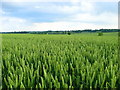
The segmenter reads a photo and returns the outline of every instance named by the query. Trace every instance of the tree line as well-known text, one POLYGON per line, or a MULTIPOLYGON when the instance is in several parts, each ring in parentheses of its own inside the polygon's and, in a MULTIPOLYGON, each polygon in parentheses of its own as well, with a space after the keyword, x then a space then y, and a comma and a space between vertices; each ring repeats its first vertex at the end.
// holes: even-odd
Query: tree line
POLYGON ((5 33, 3 34, 7 33, 6 34, 8 33, 15 34, 13 33, 18 34, 68 34, 68 35, 76 33, 89 32, 89 33, 100 32, 119 32, 120 30, 120 29, 101 29, 97 30, 87 29, 85 30, 69 30, 61 31, 63 30, 59 31, 54 31, 50 30, 46 31, 22 31, 8 32, 0 32, 1 33, 5 33))

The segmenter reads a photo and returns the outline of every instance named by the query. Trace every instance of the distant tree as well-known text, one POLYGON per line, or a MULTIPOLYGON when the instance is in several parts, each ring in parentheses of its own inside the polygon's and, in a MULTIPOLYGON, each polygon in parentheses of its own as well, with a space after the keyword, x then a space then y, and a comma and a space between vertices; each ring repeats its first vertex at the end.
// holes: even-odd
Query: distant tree
POLYGON ((120 37, 120 32, 118 32, 118 36, 120 37))
POLYGON ((64 31, 64 34, 66 34, 66 31, 64 31))
POLYGON ((71 35, 71 33, 72 32, 68 31, 68 35, 71 35))
POLYGON ((103 33, 102 32, 98 32, 98 36, 103 36, 103 33))

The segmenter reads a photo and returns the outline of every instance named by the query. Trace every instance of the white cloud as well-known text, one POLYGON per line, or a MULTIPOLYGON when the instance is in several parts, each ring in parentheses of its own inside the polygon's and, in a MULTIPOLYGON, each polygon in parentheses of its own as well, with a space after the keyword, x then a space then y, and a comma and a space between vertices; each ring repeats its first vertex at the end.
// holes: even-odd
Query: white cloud
POLYGON ((77 14, 67 18, 58 20, 54 22, 37 23, 33 23, 28 21, 24 19, 13 17, 5 17, 5 16, 0 18, 0 19, 2 22, 2 27, 0 28, 1 32, 8 31, 39 31, 56 30, 73 30, 94 29, 99 29, 103 28, 112 29, 117 29, 118 27, 118 21, 117 16, 116 14, 105 12, 107 13, 103 13, 99 15, 92 15, 89 13, 81 14, 77 14), (101 21, 101 25, 100 23, 101 21), (96 23, 93 23, 94 22, 96 23))
MULTIPOLYGON (((117 29, 118 24, 117 21, 117 14, 109 13, 111 12, 102 13, 98 15, 92 15, 92 13, 90 12, 94 11, 94 3, 92 2, 86 2, 82 0, 80 2, 77 0, 75 1, 71 0, 72 5, 71 6, 67 5, 58 5, 52 4, 49 6, 34 6, 35 9, 32 10, 37 10, 43 12, 54 13, 58 13, 62 14, 67 13, 68 15, 68 17, 64 18, 59 18, 53 22, 49 22, 41 23, 30 22, 25 19, 13 17, 7 16, 9 17, 4 16, 0 18, 0 19, 2 22, 2 27, 0 27, 0 30, 3 31, 34 31, 32 30, 38 31, 55 30, 67 30, 90 29, 98 29, 102 28, 117 29), (82 13, 83 12, 85 13, 82 13)), ((15 1, 19 2, 19 0, 10 0, 12 1, 10 2, 15 1)), ((5 12, 1 10, 0 13, 7 13, 5 12)), ((25 2, 25 0, 20 0, 21 2, 25 2)), ((34 0, 28 0, 30 1, 28 2, 32 1, 34 0)), ((109 0, 109 2, 111 1, 113 0, 109 0)), ((17 4, 20 5, 21 7, 21 4, 17 4)), ((98 0, 93 0, 96 1, 98 0)), ((108 0, 104 0, 106 1, 108 0)), ((26 7, 28 7, 27 5, 26 7)), ((29 8, 31 8, 30 6, 29 8)), ((36 1, 38 0, 35 0, 36 1)))
POLYGON ((37 6, 39 5, 34 6, 36 12, 37 11, 50 13, 54 13, 67 14, 75 14, 79 12, 90 12, 94 11, 94 3, 88 2, 77 2, 79 3, 68 5, 59 5, 52 3, 48 4, 48 6, 46 5, 41 5, 37 6))
POLYGON ((6 14, 5 13, 1 8, 0 10, 0 15, 6 14))
POLYGON ((109 24, 100 24, 102 25, 98 24, 89 23, 75 22, 63 22, 65 21, 61 22, 51 22, 47 23, 49 22, 43 23, 34 23, 30 25, 28 25, 27 26, 26 21, 19 19, 14 19, 13 17, 13 20, 7 20, 10 21, 2 24, 3 28, 0 28, 1 30, 1 32, 8 31, 41 31, 54 30, 52 31, 57 30, 77 30, 92 29, 99 29, 103 28, 110 29, 117 29, 117 25, 115 24, 111 24, 113 25, 109 24))
POLYGON ((93 23, 91 22, 95 23, 93 22, 97 23, 101 23, 105 24, 103 23, 110 24, 117 24, 118 22, 118 15, 110 12, 104 12, 106 13, 102 13, 98 15, 93 15, 89 13, 82 13, 71 16, 67 18, 62 19, 65 21, 66 20, 74 21, 85 22, 89 22, 93 23))
POLYGON ((31 31, 29 30, 33 31, 32 30, 36 31, 40 31, 55 30, 77 30, 92 29, 99 29, 103 28, 110 29, 117 29, 117 25, 108 25, 110 24, 106 25, 108 24, 104 25, 101 25, 97 24, 87 23, 73 22, 50 22, 48 23, 33 23, 33 25, 25 28, 27 29, 25 30, 31 31))
POLYGON ((28 24, 29 26, 29 22, 24 19, 13 17, 1 16, 3 17, 0 17, 1 22, 0 26, 1 24, 0 30, 1 32, 8 31, 20 30, 24 29, 28 24))
POLYGON ((41 12, 54 13, 63 13, 61 14, 65 13, 67 14, 70 13, 74 13, 80 11, 80 7, 78 6, 71 6, 63 5, 65 6, 57 5, 53 4, 55 5, 50 5, 50 7, 48 6, 49 7, 41 6, 35 6, 36 10, 40 11, 41 12))
MULTIPOLYGON (((22 0, 20 0, 22 1, 18 3, 14 2, 11 2, 14 1, 15 0, 11 0, 13 1, 9 2, 10 5, 12 6, 19 7, 23 8, 28 11, 35 11, 40 12, 51 13, 55 13, 68 14, 72 14, 73 13, 74 14, 80 12, 87 12, 94 11, 94 3, 82 1, 80 2, 75 3, 77 4, 72 4, 74 3, 69 1, 68 3, 72 3, 69 5, 65 4, 61 5, 63 4, 59 4, 59 5, 52 2, 51 3, 47 2, 42 4, 42 2, 38 2, 41 4, 33 3, 26 3, 22 0)), ((18 1, 16 0, 18 2, 19 0, 18 1)))
POLYGON ((94 3, 88 2, 81 2, 81 10, 84 11, 90 11, 94 10, 94 3))
POLYGON ((24 19, 13 17, 2 17, 2 22, 5 23, 3 22, 15 23, 25 23, 27 21, 24 19))
POLYGON ((79 2, 83 1, 90 2, 118 2, 120 0, 3 0, 1 1, 10 2, 71 2, 69 1, 74 2, 79 2))
MULTIPOLYGON (((69 1, 76 3, 74 2, 79 2, 83 1, 88 2, 118 2, 120 0, 71 0, 69 1)), ((70 0, 65 0, 68 1, 70 0)))

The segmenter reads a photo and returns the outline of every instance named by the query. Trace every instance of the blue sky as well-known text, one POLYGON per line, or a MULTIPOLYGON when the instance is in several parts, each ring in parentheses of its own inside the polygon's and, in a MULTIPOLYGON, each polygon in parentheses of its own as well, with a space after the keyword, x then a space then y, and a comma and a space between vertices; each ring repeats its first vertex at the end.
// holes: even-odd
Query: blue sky
POLYGON ((110 28, 110 29, 119 27, 118 26, 117 22, 118 12, 118 3, 113 0, 112 2, 106 1, 107 2, 102 1, 88 2, 83 1, 75 2, 71 1, 63 2, 40 2, 36 1, 32 2, 24 2, 24 0, 19 2, 16 2, 13 0, 13 2, 3 1, 2 4, 2 9, 1 7, 0 12, 2 15, 0 17, 2 21, 2 28, 0 28, 1 31, 37 31, 56 30, 64 30, 89 29, 93 29, 110 28))

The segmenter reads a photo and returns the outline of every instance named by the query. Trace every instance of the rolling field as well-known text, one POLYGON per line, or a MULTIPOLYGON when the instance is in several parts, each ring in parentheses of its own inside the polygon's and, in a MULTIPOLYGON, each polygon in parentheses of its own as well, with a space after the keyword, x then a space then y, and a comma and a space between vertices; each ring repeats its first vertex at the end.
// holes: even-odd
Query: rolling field
POLYGON ((97 36, 97 33, 80 33, 82 34, 60 35, 51 35, 29 34, 3 34, 2 37, 2 87, 5 88, 59 88, 116 88, 120 87, 120 76, 118 62, 119 64, 118 57, 118 38, 117 33, 106 33, 105 32, 103 36, 97 36))

